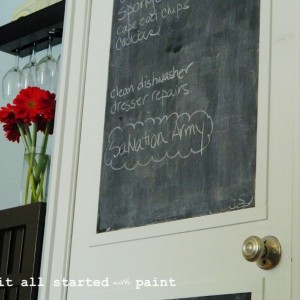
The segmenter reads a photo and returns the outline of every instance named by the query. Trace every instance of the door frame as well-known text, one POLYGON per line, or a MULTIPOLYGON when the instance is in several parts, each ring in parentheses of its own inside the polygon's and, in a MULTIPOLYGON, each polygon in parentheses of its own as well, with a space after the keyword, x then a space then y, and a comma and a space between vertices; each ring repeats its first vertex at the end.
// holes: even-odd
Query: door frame
POLYGON ((57 102, 56 114, 55 135, 53 143, 51 178, 48 200, 44 240, 44 245, 42 261, 41 276, 44 286, 39 287, 39 299, 54 299, 61 300, 66 299, 67 291, 67 287, 53 287, 52 283, 54 279, 68 278, 70 254, 71 252, 73 219, 75 203, 75 199, 79 152, 80 144, 81 122, 83 107, 85 80, 85 69, 87 57, 89 30, 89 21, 90 17, 92 0, 67 0, 66 3, 62 44, 61 65, 58 98, 63 100, 57 102))
MULTIPOLYGON (((85 79, 89 32, 89 25, 92 1, 103 1, 101 0, 66 0, 66 7, 62 53, 62 61, 56 118, 51 177, 45 232, 41 277, 44 283, 39 289, 39 299, 54 299, 61 300, 66 299, 67 287, 55 287, 51 284, 55 279, 68 278, 69 266, 72 242, 72 233, 75 202, 78 162, 80 147, 81 123, 84 98, 85 79)), ((300 175, 300 100, 300 53, 300 3, 296 0, 291 0, 294 7, 293 26, 294 30, 281 38, 286 39, 293 39, 294 47, 294 64, 292 72, 294 73, 294 117, 292 121, 294 130, 293 135, 293 177, 291 182, 293 194, 293 210, 291 214, 291 219, 293 231, 291 235, 292 241, 292 292, 291 299, 298 299, 300 295, 300 288, 298 284, 300 280, 300 175)))
POLYGON ((300 106, 299 102, 300 96, 300 3, 298 0, 295 6, 295 58, 295 85, 294 108, 294 121, 293 119, 294 127, 293 140, 294 144, 293 159, 294 172, 293 181, 293 201, 292 205, 293 209, 291 219, 292 217, 292 247, 291 251, 292 255, 292 295, 291 299, 298 299, 300 296, 300 288, 299 284, 300 280, 300 214, 300 106))

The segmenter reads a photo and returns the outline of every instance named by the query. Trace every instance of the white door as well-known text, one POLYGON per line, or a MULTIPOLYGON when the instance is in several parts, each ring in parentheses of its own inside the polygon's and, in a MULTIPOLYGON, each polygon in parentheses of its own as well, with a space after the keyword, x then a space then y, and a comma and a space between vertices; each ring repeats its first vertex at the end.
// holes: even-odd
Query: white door
MULTIPOLYGON (((57 121, 62 130, 57 133, 54 155, 52 190, 48 207, 48 218, 42 274, 45 286, 40 288, 40 299, 94 300, 99 299, 202 299, 201 297, 216 296, 208 299, 296 300, 300 298, 299 282, 299 190, 297 181, 299 177, 299 110, 297 81, 299 77, 299 30, 297 18, 299 7, 298 1, 264 0, 260 3, 260 25, 258 103, 255 192, 255 206, 246 204, 243 198, 236 199, 230 210, 220 213, 100 233, 96 233, 97 221, 105 105, 106 99, 113 4, 111 0, 68 1, 64 42, 62 79, 66 82, 61 88, 60 97, 67 99, 59 104, 57 121), (282 255, 278 266, 271 270, 264 270, 244 259, 241 251, 244 240, 253 235, 263 237, 273 235, 281 242, 282 255)), ((131 1, 132 9, 145 5, 147 1, 131 1)), ((194 6, 195 1, 183 1, 182 7, 194 6)), ((127 1, 119 1, 125 5, 127 1)))

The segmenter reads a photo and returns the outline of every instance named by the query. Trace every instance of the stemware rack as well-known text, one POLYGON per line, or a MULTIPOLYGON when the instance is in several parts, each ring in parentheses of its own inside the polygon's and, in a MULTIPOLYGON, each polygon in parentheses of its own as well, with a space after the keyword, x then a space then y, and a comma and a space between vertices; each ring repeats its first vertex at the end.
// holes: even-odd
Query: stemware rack
POLYGON ((31 53, 32 47, 35 43, 36 51, 40 51, 46 49, 48 46, 49 36, 49 32, 52 32, 52 45, 54 46, 61 43, 62 37, 65 6, 65 0, 63 0, 36 12, 9 23, 0 27, 0 51, 15 55, 19 52, 20 57, 28 56, 31 53))

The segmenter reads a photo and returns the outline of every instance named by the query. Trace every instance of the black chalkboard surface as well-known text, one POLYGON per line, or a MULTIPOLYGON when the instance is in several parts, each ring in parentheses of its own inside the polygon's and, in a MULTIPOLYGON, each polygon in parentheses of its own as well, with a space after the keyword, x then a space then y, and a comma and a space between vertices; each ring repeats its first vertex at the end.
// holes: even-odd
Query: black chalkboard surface
POLYGON ((190 298, 172 299, 175 300, 251 300, 251 293, 244 293, 242 294, 221 295, 215 296, 199 297, 190 298))
POLYGON ((260 0, 115 0, 113 18, 103 147, 98 219, 98 232, 107 231, 218 213, 255 206, 256 141, 260 0))

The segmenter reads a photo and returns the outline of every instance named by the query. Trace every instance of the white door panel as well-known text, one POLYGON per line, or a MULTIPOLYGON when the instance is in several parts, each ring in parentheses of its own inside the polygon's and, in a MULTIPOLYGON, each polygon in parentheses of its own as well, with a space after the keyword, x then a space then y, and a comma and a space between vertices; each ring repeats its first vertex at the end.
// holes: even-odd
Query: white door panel
MULTIPOLYGON (((46 299, 96 299, 176 299, 251 292, 254 300, 272 300, 291 299, 292 289, 292 203, 295 191, 293 184, 295 143, 295 125, 294 114, 298 109, 295 99, 295 80, 297 72, 295 67, 296 47, 298 32, 296 28, 296 0, 286 1, 261 1, 261 22, 258 106, 256 192, 256 204, 254 208, 247 208, 230 212, 96 234, 104 118, 107 84, 113 1, 92 0, 85 3, 74 1, 69 5, 69 17, 72 21, 70 10, 75 7, 74 29, 81 28, 70 48, 64 52, 71 55, 65 63, 65 76, 70 85, 79 80, 81 94, 77 96, 75 103, 80 109, 74 113, 70 96, 76 96, 70 87, 65 89, 67 100, 66 117, 78 116, 82 126, 81 130, 66 127, 64 135, 74 136, 74 143, 61 148, 57 142, 57 173, 65 166, 63 159, 76 146, 73 158, 73 164, 61 179, 61 184, 53 185, 53 193, 59 198, 57 206, 50 206, 50 214, 60 209, 68 215, 66 221, 58 214, 58 223, 49 229, 46 250, 53 270, 44 272, 48 288, 42 289, 41 294, 46 299), (259 269, 256 264, 247 262, 241 252, 243 241, 252 234, 261 237, 272 235, 277 237, 283 249, 281 261, 277 267, 268 271, 259 269), (51 241, 60 241, 67 236, 63 249, 50 245, 51 241), (69 287, 61 286, 62 277, 69 278, 69 287), (74 179, 66 186, 61 185, 68 175, 74 179), (67 204, 60 203, 62 195, 68 195, 67 204), (166 286, 158 287, 160 280, 166 280, 166 286), (83 46, 75 49, 81 36, 83 46), (56 279, 60 286, 53 286, 56 279), (79 150, 78 165, 76 156, 79 150)), ((65 107, 61 104, 60 109, 62 119, 65 107)), ((67 36, 72 37, 72 33, 67 32, 67 36)))
MULTIPOLYGON (((89 218, 91 239, 91 245, 96 245, 154 236, 195 230, 265 219, 267 215, 267 190, 268 154, 269 105, 270 63, 271 16, 271 1, 263 1, 261 5, 260 38, 259 60, 258 111, 256 181, 263 184, 255 184, 255 207, 234 211, 239 205, 239 200, 232 204, 232 212, 184 220, 134 228, 127 230, 126 234, 122 231, 95 235, 94 230, 97 226, 97 219, 89 218)), ((90 29, 90 41, 102 41, 89 43, 87 70, 87 78, 85 99, 92 99, 97 95, 99 101, 86 100, 88 104, 84 108, 82 135, 82 156, 92 157, 93 160, 82 161, 83 171, 78 174, 83 186, 89 186, 88 190, 78 189, 77 193, 82 193, 79 198, 89 193, 89 198, 98 199, 99 195, 99 189, 101 162, 102 157, 98 153, 102 153, 105 101, 107 89, 109 52, 111 34, 110 30, 112 19, 112 2, 104 11, 102 2, 92 1, 92 11, 90 29), (90 134, 96 128, 101 138, 90 139, 90 134), (92 175, 87 177, 85 171, 92 175)), ((88 207, 91 215, 98 210, 98 201, 91 201, 88 207)))

